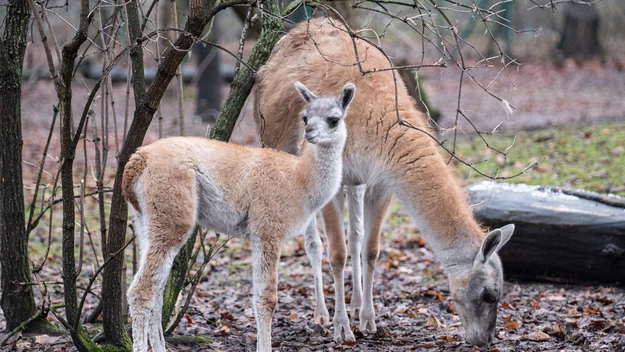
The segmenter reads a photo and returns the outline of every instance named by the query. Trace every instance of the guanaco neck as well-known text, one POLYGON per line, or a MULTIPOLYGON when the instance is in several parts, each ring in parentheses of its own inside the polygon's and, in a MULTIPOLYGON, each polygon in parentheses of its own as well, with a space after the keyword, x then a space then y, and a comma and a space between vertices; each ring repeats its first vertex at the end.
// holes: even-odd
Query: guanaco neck
POLYGON ((307 208, 315 211, 319 209, 332 198, 340 186, 342 178, 342 156, 345 140, 343 139, 334 143, 321 145, 304 142, 302 146, 302 154, 298 168, 302 173, 302 179, 306 193, 307 208))
POLYGON ((479 248, 484 237, 484 232, 474 218, 467 199, 463 193, 452 173, 439 153, 433 141, 424 139, 431 138, 419 131, 410 129, 405 134, 415 134, 412 138, 406 135, 403 139, 416 141, 405 150, 411 154, 391 166, 392 172, 396 181, 395 192, 402 201, 410 210, 418 225, 420 230, 444 268, 448 268, 472 262, 479 248))

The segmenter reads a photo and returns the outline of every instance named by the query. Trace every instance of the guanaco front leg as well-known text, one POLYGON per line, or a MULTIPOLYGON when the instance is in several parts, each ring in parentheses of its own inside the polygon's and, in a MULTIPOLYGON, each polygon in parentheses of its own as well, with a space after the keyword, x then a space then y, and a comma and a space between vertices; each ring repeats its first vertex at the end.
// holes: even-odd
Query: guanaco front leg
POLYGON ((330 257, 330 262, 332 267, 335 287, 335 311, 333 321, 335 331, 334 336, 335 341, 339 343, 346 341, 355 341, 355 338, 351 330, 345 304, 344 270, 346 261, 346 251, 345 240, 343 230, 343 201, 344 199, 342 190, 339 190, 336 196, 323 208, 322 212, 326 231, 328 239, 328 250, 330 257))
POLYGON ((271 352, 271 328, 272 320, 277 302, 278 272, 277 272, 281 250, 281 242, 282 238, 269 238, 269 235, 262 239, 257 235, 253 235, 251 239, 252 255, 253 289, 253 304, 257 328, 257 352, 271 352))
POLYGON ((380 230, 387 209, 390 203, 391 197, 376 189, 368 188, 365 195, 364 208, 365 230, 364 243, 365 247, 362 253, 364 293, 362 305, 360 313, 360 330, 364 333, 377 333, 377 328, 375 322, 375 312, 373 304, 373 278, 376 264, 379 254, 380 230))
POLYGON ((366 185, 362 184, 357 186, 346 186, 347 204, 349 215, 348 242, 350 250, 350 255, 352 263, 352 294, 350 304, 350 315, 352 320, 358 317, 362 302, 362 284, 361 267, 361 247, 364 234, 363 207, 366 185))
POLYGON ((316 307, 314 313, 314 323, 322 325, 330 322, 329 315, 325 302, 325 299, 323 291, 322 270, 322 243, 317 230, 317 222, 316 217, 314 214, 310 220, 305 233, 305 251, 311 263, 314 279, 316 307))

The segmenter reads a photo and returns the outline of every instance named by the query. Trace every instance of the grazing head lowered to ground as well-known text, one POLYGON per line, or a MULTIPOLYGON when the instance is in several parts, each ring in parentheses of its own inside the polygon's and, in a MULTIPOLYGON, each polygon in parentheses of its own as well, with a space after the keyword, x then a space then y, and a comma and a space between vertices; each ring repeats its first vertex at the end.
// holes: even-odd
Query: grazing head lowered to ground
MULTIPOLYGON (((426 118, 419 110, 400 79, 395 80, 387 58, 376 48, 365 41, 351 35, 339 21, 326 18, 316 18, 300 23, 278 42, 267 63, 259 70, 256 85, 255 117, 259 127, 258 134, 264 145, 298 155, 306 146, 301 137, 307 128, 303 122, 294 118, 302 110, 302 102, 293 99, 295 92, 287 88, 290 82, 306 79, 306 85, 316 92, 325 93, 336 91, 345 81, 353 82, 359 91, 345 120, 349 131, 343 157, 343 183, 346 187, 349 212, 349 243, 353 266, 351 305, 352 319, 359 318, 361 332, 372 333, 377 331, 373 297, 373 273, 378 256, 381 225, 392 197, 397 196, 415 219, 420 233, 431 247, 449 277, 451 293, 464 326, 468 342, 479 345, 490 345, 494 335, 498 303, 502 294, 502 267, 497 252, 512 235, 514 227, 508 225, 487 234, 475 221, 467 199, 439 151, 426 118), (359 53, 360 63, 356 59, 355 48, 359 53)), ((343 191, 339 193, 322 211, 328 242, 329 255, 335 282, 334 336, 337 341, 354 341, 345 304, 344 271, 346 260, 346 250, 343 228, 343 191)), ((329 321, 329 315, 325 305, 317 245, 319 241, 315 221, 311 222, 305 233, 307 254, 311 260, 315 281, 316 306, 314 316, 316 322, 329 321)))
POLYGON ((342 155, 347 134, 344 118, 355 93, 355 86, 349 83, 343 86, 339 96, 317 96, 298 81, 296 87, 306 104, 302 107, 308 145, 299 157, 271 149, 250 148, 201 138, 179 137, 163 139, 137 150, 126 165, 122 184, 124 196, 133 207, 135 227, 140 244, 139 268, 128 291, 128 298, 132 319, 134 352, 147 352, 150 344, 153 352, 162 352, 166 350, 161 321, 164 288, 175 256, 191 235, 196 225, 250 241, 252 252, 253 300, 257 331, 257 351, 271 352, 271 322, 277 302, 277 271, 283 240, 302 233, 315 215, 339 190, 342 176, 342 155))

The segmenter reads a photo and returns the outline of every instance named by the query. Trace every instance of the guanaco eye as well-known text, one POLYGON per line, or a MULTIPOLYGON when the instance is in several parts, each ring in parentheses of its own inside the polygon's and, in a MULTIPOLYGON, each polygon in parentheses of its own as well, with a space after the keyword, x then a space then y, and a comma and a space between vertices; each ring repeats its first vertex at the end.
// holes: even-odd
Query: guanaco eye
POLYGON ((497 303, 498 300, 497 295, 496 295, 492 292, 488 291, 484 291, 482 298, 484 302, 491 304, 497 303))
POLYGON ((330 128, 335 128, 340 120, 340 118, 335 117, 331 117, 327 119, 328 124, 330 128))
POLYGON ((309 123, 308 122, 308 117, 307 116, 303 116, 302 118, 305 124, 309 123))

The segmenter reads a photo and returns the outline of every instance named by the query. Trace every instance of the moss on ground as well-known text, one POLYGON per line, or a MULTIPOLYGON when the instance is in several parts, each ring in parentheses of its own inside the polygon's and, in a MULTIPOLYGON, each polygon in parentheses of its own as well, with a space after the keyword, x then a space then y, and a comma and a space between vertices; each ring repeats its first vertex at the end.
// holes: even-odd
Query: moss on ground
MULTIPOLYGON (((625 195, 625 122, 605 122, 588 125, 573 125, 547 128, 533 131, 522 131, 485 137, 491 146, 503 151, 515 141, 508 153, 508 159, 487 148, 478 136, 462 137, 456 145, 457 155, 465 161, 474 164, 477 169, 491 175, 497 173, 502 176, 512 176, 520 172, 534 160, 538 160, 540 164, 521 175, 504 181, 514 183, 526 183, 531 185, 560 186, 582 189, 598 192, 625 195)), ((456 169, 461 177, 467 184, 483 181, 487 179, 471 169, 456 162, 456 169)))

